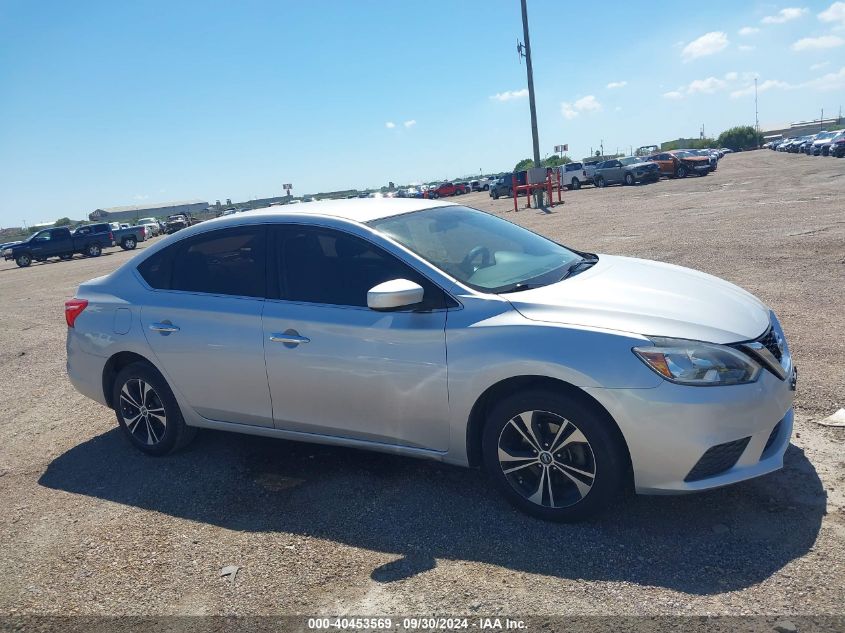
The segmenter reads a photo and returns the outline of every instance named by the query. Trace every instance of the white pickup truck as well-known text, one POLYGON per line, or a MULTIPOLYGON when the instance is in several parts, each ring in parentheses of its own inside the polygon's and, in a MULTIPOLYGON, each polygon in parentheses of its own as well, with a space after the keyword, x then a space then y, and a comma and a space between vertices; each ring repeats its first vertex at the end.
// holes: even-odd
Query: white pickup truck
POLYGON ((595 167, 597 163, 593 161, 587 162, 571 162, 564 165, 560 166, 561 183, 567 188, 571 190, 579 189, 583 184, 593 184, 593 179, 595 172, 595 167))

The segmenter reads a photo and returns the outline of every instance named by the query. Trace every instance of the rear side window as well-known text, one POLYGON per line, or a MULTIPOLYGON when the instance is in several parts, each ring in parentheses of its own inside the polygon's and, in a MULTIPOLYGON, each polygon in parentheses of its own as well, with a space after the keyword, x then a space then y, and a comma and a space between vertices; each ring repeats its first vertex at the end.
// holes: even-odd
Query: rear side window
POLYGON ((264 297, 266 289, 266 233, 264 227, 239 227, 214 231, 181 241, 147 259, 138 266, 139 272, 149 285, 157 289, 172 290, 237 296, 264 297))

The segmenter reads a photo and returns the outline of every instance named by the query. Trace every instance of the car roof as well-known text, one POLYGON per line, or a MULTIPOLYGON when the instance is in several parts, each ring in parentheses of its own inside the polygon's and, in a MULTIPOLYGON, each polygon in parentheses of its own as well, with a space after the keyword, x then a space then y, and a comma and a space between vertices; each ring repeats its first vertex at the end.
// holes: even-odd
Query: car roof
POLYGON ((450 206, 456 206, 455 203, 422 199, 394 198, 356 198, 350 199, 317 201, 306 205, 297 205, 295 209, 285 205, 255 209, 239 214, 235 217, 227 216, 201 223, 206 226, 212 224, 237 224, 247 218, 257 221, 283 219, 288 220, 304 217, 318 216, 331 217, 362 223, 366 223, 374 220, 431 208, 450 206))

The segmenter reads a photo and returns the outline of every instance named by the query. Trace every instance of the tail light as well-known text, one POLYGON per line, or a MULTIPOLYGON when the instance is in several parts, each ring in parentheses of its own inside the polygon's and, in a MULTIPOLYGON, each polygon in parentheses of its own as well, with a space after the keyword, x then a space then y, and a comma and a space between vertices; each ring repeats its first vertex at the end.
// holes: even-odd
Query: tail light
POLYGON ((141 235, 145 240, 146 238, 147 232, 146 227, 141 227, 141 235))
POLYGON ((110 241, 114 241, 114 236, 112 231, 109 231, 109 232, 108 236, 110 241))
POLYGON ((75 298, 65 302, 65 316, 68 327, 73 328, 75 321, 88 305, 88 300, 75 298))

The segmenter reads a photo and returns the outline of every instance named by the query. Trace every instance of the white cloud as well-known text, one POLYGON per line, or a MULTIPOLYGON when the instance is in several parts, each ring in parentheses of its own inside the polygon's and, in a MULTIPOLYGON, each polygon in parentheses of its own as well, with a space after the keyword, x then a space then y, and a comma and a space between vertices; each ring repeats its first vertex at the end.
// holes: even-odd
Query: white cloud
POLYGON ((803 83, 798 87, 814 89, 821 91, 834 91, 845 90, 845 65, 836 72, 828 73, 823 76, 803 83))
POLYGON ((834 48, 841 46, 845 43, 845 39, 834 35, 824 35, 813 38, 803 38, 793 43, 791 47, 794 51, 816 50, 834 48))
POLYGON ((724 75, 725 80, 730 81, 735 81, 738 77, 738 73, 736 72, 729 72, 724 75))
POLYGON ((752 35, 759 32, 760 28, 747 26, 743 27, 738 31, 739 35, 746 36, 752 35))
POLYGON ((603 107, 593 95, 589 95, 575 101, 574 106, 578 111, 600 111, 603 107))
POLYGON ((831 23, 838 23, 838 28, 845 28, 845 2, 837 1, 832 4, 828 9, 818 14, 818 19, 824 22, 831 23))
POLYGON ((782 24, 799 18, 809 11, 805 8, 783 8, 776 14, 772 16, 766 16, 760 21, 764 24, 782 24))
POLYGON ((624 87, 627 85, 627 81, 619 81, 615 82, 611 82, 606 85, 607 90, 608 89, 615 89, 624 87))
POLYGON ((528 88, 523 89, 514 91, 507 91, 503 92, 490 96, 490 99, 502 102, 518 99, 525 98, 528 96, 528 88))
POLYGON ((692 81, 687 88, 687 93, 690 94, 702 93, 709 94, 725 89, 727 86, 727 82, 723 80, 713 77, 707 77, 709 78, 692 81))
POLYGON ((717 53, 725 49, 730 44, 727 35, 723 32, 709 32, 686 45, 682 51, 682 56, 684 61, 688 61, 717 53))
MULTIPOLYGON (((790 89, 793 87, 786 82, 775 80, 767 80, 758 84, 757 89, 758 94, 773 89, 790 89)), ((753 95, 755 88, 753 84, 734 91, 730 93, 731 98, 736 98, 753 95)))
POLYGON ((739 51, 744 52, 752 51, 756 49, 756 47, 752 45, 739 45, 738 48, 739 51))
POLYGON ((823 61, 825 62, 816 63, 811 65, 810 68, 811 71, 819 70, 829 65, 830 61, 823 61))
POLYGON ((389 129, 392 129, 396 127, 395 123, 390 121, 389 121, 385 123, 385 127, 389 129))
POLYGON ((561 112, 564 118, 570 120, 575 118, 582 112, 596 112, 602 110, 602 104, 592 95, 588 95, 577 100, 573 103, 565 102, 561 102, 561 112))
POLYGON ((663 97, 667 99, 674 100, 678 100, 683 99, 684 96, 682 92, 678 91, 671 91, 663 93, 663 97))
POLYGON ((416 121, 416 120, 411 119, 413 120, 408 120, 403 123, 403 124, 405 128, 409 128, 415 126, 417 122, 416 121))

